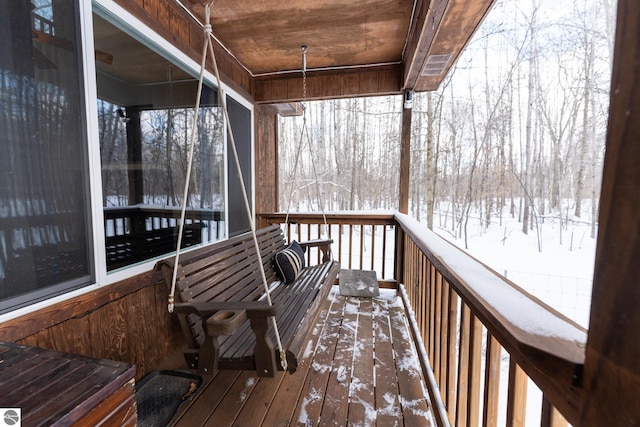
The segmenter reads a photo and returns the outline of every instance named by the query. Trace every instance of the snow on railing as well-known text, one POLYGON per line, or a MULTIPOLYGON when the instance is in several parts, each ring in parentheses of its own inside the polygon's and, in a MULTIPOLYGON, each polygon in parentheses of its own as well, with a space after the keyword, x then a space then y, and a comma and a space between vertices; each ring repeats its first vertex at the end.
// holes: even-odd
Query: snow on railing
POLYGON ((517 425, 533 418, 547 422, 561 418, 560 425, 568 423, 557 412, 556 407, 568 421, 577 419, 581 377, 587 333, 584 328, 527 293, 483 264, 430 231, 422 224, 405 215, 397 214, 396 219, 404 235, 400 256, 403 266, 403 273, 399 280, 406 288, 407 299, 413 310, 436 379, 437 389, 452 425, 504 425, 517 425), (527 403, 526 375, 542 390, 543 404, 532 409, 527 403), (509 356, 508 360, 502 356, 503 348, 509 356))

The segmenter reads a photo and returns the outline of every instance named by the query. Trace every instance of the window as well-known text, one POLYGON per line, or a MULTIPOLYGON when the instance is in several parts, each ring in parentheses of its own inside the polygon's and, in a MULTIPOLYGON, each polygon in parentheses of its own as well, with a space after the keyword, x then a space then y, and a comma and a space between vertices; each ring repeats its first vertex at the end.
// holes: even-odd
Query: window
POLYGON ((6 1, 0 3, 0 130, 0 145, 2 152, 0 159, 0 313, 5 312, 91 282, 93 274, 91 244, 85 121, 78 24, 79 16, 77 1, 32 0, 28 1, 6 1))
MULTIPOLYGON (((250 205, 252 207, 252 180, 251 125, 251 111, 244 107, 238 102, 227 96, 227 106, 229 113, 230 121, 235 143, 245 188, 250 205)), ((246 206, 242 193, 238 170, 231 152, 231 138, 228 138, 228 149, 229 193, 229 232, 230 236, 237 235, 250 230, 250 224, 248 218, 246 206)))
MULTIPOLYGON (((194 104, 197 92, 197 80, 179 67, 113 26, 98 16, 94 16, 95 48, 105 55, 114 55, 113 59, 102 61, 96 56, 98 96, 98 118, 101 150, 107 269, 114 270, 175 252, 178 230, 178 221, 184 197, 184 190, 195 109, 194 104)), ((216 90, 204 86, 199 109, 182 247, 203 244, 225 237, 224 211, 225 205, 224 121, 216 90)))

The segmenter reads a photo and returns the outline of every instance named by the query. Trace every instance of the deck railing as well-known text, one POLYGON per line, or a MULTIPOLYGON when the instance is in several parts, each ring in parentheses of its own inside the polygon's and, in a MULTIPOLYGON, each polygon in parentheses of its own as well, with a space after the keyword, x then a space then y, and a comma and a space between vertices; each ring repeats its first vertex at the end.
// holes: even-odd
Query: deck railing
MULTIPOLYGON (((161 208, 149 205, 135 205, 133 206, 111 207, 104 208, 104 218, 107 266, 108 270, 114 269, 173 252, 176 246, 180 209, 171 207, 161 208)), ((213 211, 209 209, 190 209, 185 212, 185 224, 182 241, 182 248, 217 240, 224 235, 224 213, 220 211, 213 211)))
MULTIPOLYGON (((261 214, 258 218, 259 225, 263 227, 273 224, 282 224, 287 241, 297 240, 302 241, 306 240, 327 238, 333 240, 332 251, 333 257, 341 263, 342 268, 348 269, 371 270, 376 272, 381 286, 388 287, 396 287, 397 266, 395 262, 395 251, 397 235, 396 223, 393 213, 364 214, 356 213, 329 213, 324 215, 313 213, 301 213, 291 214, 288 219, 286 214, 274 213, 276 214, 261 214)), ((316 252, 312 252, 309 257, 320 257, 316 252)))
MULTIPOLYGON (((383 214, 355 214, 327 214, 327 236, 334 239, 334 256, 346 268, 377 270, 379 279, 387 277, 391 265, 394 273, 383 284, 392 287, 396 283, 409 312, 416 342, 424 348, 420 355, 429 396, 439 426, 515 426, 534 425, 559 427, 578 420, 586 331, 579 325, 523 291, 516 285, 428 230, 421 224, 405 215, 383 214), (362 232, 372 225, 370 233, 362 232), (386 236, 391 229, 393 239, 386 236), (372 262, 367 250, 374 254, 372 262)), ((288 235, 312 238, 321 238, 320 225, 324 224, 323 215, 291 214, 286 228, 288 235)), ((274 223, 284 224, 285 214, 263 214, 259 216, 261 226, 274 223)))

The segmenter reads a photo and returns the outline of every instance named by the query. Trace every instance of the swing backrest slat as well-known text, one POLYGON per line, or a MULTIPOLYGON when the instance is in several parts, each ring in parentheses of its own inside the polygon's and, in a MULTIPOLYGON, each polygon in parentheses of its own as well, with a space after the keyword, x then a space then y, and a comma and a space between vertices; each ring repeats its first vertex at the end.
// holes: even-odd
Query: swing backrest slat
MULTIPOLYGON (((246 233, 241 235, 181 254, 177 274, 175 299, 177 303, 187 303, 201 301, 258 301, 264 293, 260 276, 255 274, 258 268, 258 258, 251 235, 246 233)), ((273 258, 278 251, 285 247, 285 243, 279 226, 275 225, 270 227, 257 230, 256 234, 268 283, 278 280, 273 264, 273 258)), ((193 348, 199 347, 204 338, 202 322, 198 316, 190 315, 181 321, 189 346, 193 348)), ((173 269, 174 257, 160 262, 158 266, 163 270, 166 278, 173 269)))

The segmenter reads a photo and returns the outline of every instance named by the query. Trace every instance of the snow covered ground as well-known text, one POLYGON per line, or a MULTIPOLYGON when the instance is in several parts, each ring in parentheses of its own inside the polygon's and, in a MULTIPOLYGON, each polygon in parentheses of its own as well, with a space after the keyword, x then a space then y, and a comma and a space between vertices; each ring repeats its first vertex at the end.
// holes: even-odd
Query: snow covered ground
MULTIPOLYGON (((525 235, 522 231, 522 224, 515 219, 504 217, 501 225, 496 222, 482 228, 478 221, 471 221, 468 230, 468 253, 502 274, 530 293, 577 322, 584 327, 588 327, 593 272, 595 255, 596 239, 590 237, 590 224, 578 221, 571 221, 563 228, 561 241, 558 219, 547 219, 539 225, 539 233, 534 229, 525 235), (542 251, 538 251, 538 233, 540 237, 542 251)), ((435 227, 434 231, 449 241, 464 249, 464 240, 454 238, 450 232, 441 228, 435 227)))
MULTIPOLYGON (((525 290, 583 326, 588 327, 596 239, 590 237, 590 226, 588 222, 575 219, 568 221, 564 220, 561 234, 559 219, 547 217, 525 235, 522 231, 522 224, 516 219, 504 214, 501 223, 496 217, 488 227, 477 219, 470 219, 467 230, 469 248, 465 249, 464 239, 455 237, 450 229, 443 226, 445 222, 436 214, 434 220, 434 232, 472 255, 525 290)), ((374 232, 371 226, 365 226, 362 250, 362 269, 371 269, 373 259, 373 267, 378 273, 380 279, 393 279, 394 228, 377 226, 374 232), (386 252, 383 256, 383 229, 386 234, 386 252), (385 275, 381 274, 384 265, 385 275)), ((343 268, 359 268, 361 264, 359 250, 361 229, 355 226, 350 248, 349 229, 344 226, 341 233, 334 224, 331 228, 334 257, 340 253, 343 268), (350 252, 352 256, 350 263, 347 256, 350 252)), ((292 235, 292 239, 307 240, 307 231, 303 228, 302 236, 292 235)), ((310 235, 315 239, 317 232, 315 227, 310 235)), ((329 237, 325 230, 321 236, 329 237)))

